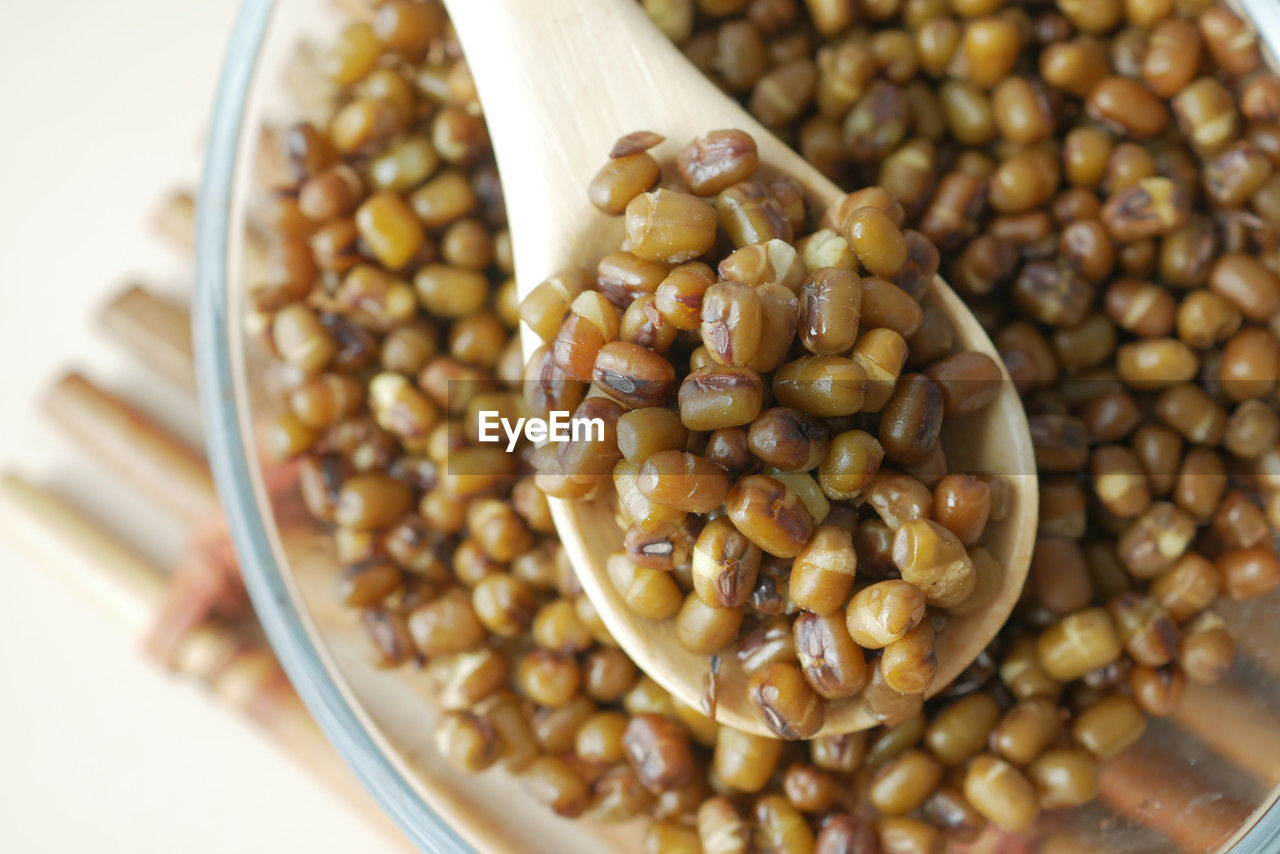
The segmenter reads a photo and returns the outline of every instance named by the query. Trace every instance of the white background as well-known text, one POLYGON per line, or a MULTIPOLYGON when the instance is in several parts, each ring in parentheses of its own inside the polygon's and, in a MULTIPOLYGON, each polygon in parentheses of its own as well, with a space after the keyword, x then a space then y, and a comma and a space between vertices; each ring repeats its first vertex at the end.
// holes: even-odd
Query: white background
MULTIPOLYGON (((120 511, 130 497, 33 417, 37 394, 64 368, 74 364, 105 384, 141 399, 165 398, 182 432, 194 438, 199 426, 193 404, 174 391, 155 385, 104 344, 92 323, 96 309, 133 275, 180 294, 187 276, 182 260, 159 244, 146 225, 164 188, 198 175, 199 145, 237 0, 54 0, 47 2, 0 1, 5 23, 0 29, 0 467, 90 494, 92 509, 120 511)), ((0 849, 12 852, 364 852, 386 850, 386 843, 347 806, 301 771, 253 727, 220 708, 197 687, 164 676, 138 654, 136 643, 89 603, 0 540, 0 849)), ((168 528, 134 509, 134 539, 154 560, 171 561, 178 542, 168 528)))

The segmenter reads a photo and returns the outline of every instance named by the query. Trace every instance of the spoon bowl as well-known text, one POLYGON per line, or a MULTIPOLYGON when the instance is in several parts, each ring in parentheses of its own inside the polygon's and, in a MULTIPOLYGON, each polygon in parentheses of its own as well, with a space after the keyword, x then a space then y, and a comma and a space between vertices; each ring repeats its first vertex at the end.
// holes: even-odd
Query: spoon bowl
MULTIPOLYGON (((446 0, 487 115, 508 209, 520 297, 550 275, 573 266, 589 266, 621 243, 622 220, 601 215, 588 201, 586 188, 617 138, 638 128, 653 131, 680 145, 713 129, 738 128, 755 137, 763 174, 788 175, 803 188, 812 211, 823 211, 845 194, 705 78, 653 24, 634 0, 563 0, 537 4, 522 0, 446 0)), ((963 671, 998 632, 1020 596, 1029 566, 1038 516, 1034 453, 1019 396, 1001 365, 1003 380, 997 400, 983 411, 944 423, 943 443, 953 470, 1002 477, 1009 487, 1008 513, 990 524, 985 544, 1002 572, 985 590, 982 606, 963 615, 950 615, 937 640, 937 671, 929 694, 937 693, 963 671)), ((710 659, 681 646, 672 620, 653 622, 630 611, 606 572, 606 559, 623 545, 613 497, 592 501, 551 500, 551 507, 558 533, 582 585, 611 634, 638 666, 682 703, 701 708, 710 659)), ((773 736, 747 697, 746 676, 733 656, 726 656, 719 672, 715 718, 721 723, 756 734, 773 736)), ((939 307, 950 318, 959 346, 1001 360, 984 330, 946 283, 936 276, 923 302, 939 307)), ((877 724, 860 697, 828 704, 820 736, 864 729, 877 724)), ((521 333, 526 357, 543 343, 527 326, 521 333)))

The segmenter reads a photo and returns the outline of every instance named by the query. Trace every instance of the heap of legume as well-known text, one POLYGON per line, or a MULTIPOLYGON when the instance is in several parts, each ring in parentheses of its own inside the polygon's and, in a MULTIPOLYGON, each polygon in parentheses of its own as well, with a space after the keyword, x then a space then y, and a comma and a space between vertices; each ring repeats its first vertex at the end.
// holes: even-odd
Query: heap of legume
MULTIPOLYGON (((382 664, 418 666, 440 689, 439 749, 454 765, 476 771, 501 763, 555 811, 604 821, 648 816, 650 852, 930 852, 977 836, 989 821, 1014 832, 1032 825, 1040 811, 1079 806, 1097 796, 1099 767, 1176 707, 1186 682, 1214 683, 1232 667, 1236 643, 1214 602, 1270 594, 1280 577, 1272 539, 1280 523, 1280 421, 1276 413, 1280 277, 1280 79, 1266 70, 1250 27, 1214 0, 639 0, 701 69, 845 189, 880 185, 902 205, 904 222, 942 249, 941 271, 991 333, 1029 408, 1041 479, 1041 527, 1026 596, 1000 637, 966 674, 930 703, 891 704, 883 728, 796 744, 739 734, 674 701, 614 647, 564 561, 528 459, 474 443, 474 411, 523 407, 523 362, 513 337, 519 318, 500 190, 468 70, 437 1, 384 0, 350 23, 327 54, 324 114, 268 133, 260 160, 267 197, 254 221, 267 243, 268 272, 252 293, 270 344, 296 375, 285 412, 266 432, 275 455, 301 458, 302 491, 315 518, 334 526, 342 598, 359 612, 382 664)), ((641 150, 618 152, 616 180, 594 188, 601 209, 625 213, 628 186, 652 190, 641 150)), ((886 530, 858 524, 859 573, 897 580, 886 530)), ((748 459, 750 429, 700 451, 709 459, 748 459)), ((786 626, 761 622, 758 649, 787 643, 786 626)), ((644 305, 618 322, 635 334, 650 324, 644 305)), ((624 267, 594 285, 627 287, 624 267)))
POLYGON ((674 620, 678 642, 698 654, 735 654, 749 677, 749 697, 773 732, 787 739, 812 737, 825 721, 825 703, 860 695, 869 682, 864 649, 883 650, 872 666, 891 693, 921 702, 936 669, 934 623, 925 612, 969 605, 980 570, 999 571, 985 549, 972 559, 991 514, 991 487, 984 479, 950 473, 940 439, 944 416, 961 417, 989 406, 1001 389, 999 367, 984 353, 952 350, 950 322, 935 308, 928 341, 908 346, 923 326, 922 298, 936 273, 940 253, 920 232, 899 229, 905 212, 885 189, 870 186, 842 197, 813 229, 802 192, 789 178, 759 179, 756 142, 744 131, 721 129, 689 142, 676 159, 679 179, 666 182, 651 149, 663 139, 641 131, 621 138, 588 195, 604 213, 624 217, 624 249, 604 256, 595 270, 569 269, 539 285, 521 304, 521 316, 546 342, 527 363, 528 403, 539 416, 557 408, 608 422, 605 432, 535 451, 536 482, 550 495, 574 499, 593 497, 613 476, 626 546, 609 560, 609 574, 629 607, 644 618, 674 620))

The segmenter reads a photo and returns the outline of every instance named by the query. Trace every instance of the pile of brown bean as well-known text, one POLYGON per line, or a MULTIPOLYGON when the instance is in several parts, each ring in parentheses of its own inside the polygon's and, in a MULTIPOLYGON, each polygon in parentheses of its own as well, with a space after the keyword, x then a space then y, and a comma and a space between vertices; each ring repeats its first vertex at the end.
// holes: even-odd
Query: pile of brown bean
POLYGON ((695 653, 735 653, 749 679, 748 694, 769 727, 783 739, 807 738, 822 728, 826 703, 860 695, 869 682, 864 650, 884 650, 871 667, 895 702, 921 702, 935 675, 935 627, 925 610, 970 607, 980 571, 1000 572, 984 549, 974 558, 992 510, 991 485, 975 477, 950 473, 940 439, 944 416, 961 417, 986 408, 1000 391, 1000 368, 984 353, 952 350, 953 332, 945 315, 920 303, 936 272, 940 253, 924 235, 900 227, 906 213, 887 191, 875 186, 850 193, 825 212, 820 229, 812 229, 804 197, 790 178, 759 179, 757 143, 743 130, 720 130, 691 141, 677 156, 678 178, 666 182, 651 149, 664 139, 643 131, 622 138, 590 187, 589 197, 606 214, 625 216, 624 249, 605 255, 595 270, 569 269, 537 286, 521 304, 521 318, 545 340, 526 367, 528 405, 540 416, 553 409, 607 422, 601 434, 542 447, 533 456, 539 487, 559 498, 593 497, 612 476, 625 529, 625 550, 611 557, 608 572, 630 609, 651 620, 674 619, 678 641, 695 653))
MULTIPOLYGON (((381 0, 353 19, 326 53, 320 90, 300 94, 312 118, 267 132, 259 162, 266 194, 253 224, 266 244, 266 270, 251 294, 268 341, 295 376, 283 413, 264 434, 274 455, 300 459, 302 492, 313 516, 334 526, 342 598, 358 611, 381 664, 418 666, 443 704, 437 743, 450 762, 475 772, 500 763, 559 814, 611 821, 648 816, 647 849, 654 852, 931 852, 976 837, 989 822, 1019 832, 1047 811, 1082 805, 1096 797, 1099 765, 1141 736, 1148 717, 1170 714, 1186 683, 1220 680, 1235 660, 1234 635, 1213 604, 1268 594, 1280 578, 1272 540, 1280 522, 1280 421, 1276 413, 1280 277, 1280 80, 1265 69, 1250 27, 1214 0, 642 0, 649 13, 704 71, 845 188, 882 186, 903 206, 904 222, 942 249, 942 270, 991 333, 1029 408, 1041 477, 1041 532, 1026 596, 1001 636, 965 675, 930 703, 887 704, 885 725, 866 733, 791 743, 740 734, 674 701, 616 649, 565 563, 528 457, 475 443, 475 412, 524 406, 524 366, 513 335, 520 322, 500 188, 468 69, 436 0, 381 0)), ((886 532, 863 519, 853 532, 863 576, 896 574, 886 532)), ((634 304, 625 266, 594 284, 634 304)), ((772 580, 778 604, 792 593, 763 554, 756 579, 772 580)), ((648 181, 624 151, 615 187, 648 181)), ((759 634, 760 655, 788 640, 781 623, 759 634)), ((655 310, 618 319, 633 334, 664 313, 655 310)), ((700 455, 756 454, 747 438, 700 455)))

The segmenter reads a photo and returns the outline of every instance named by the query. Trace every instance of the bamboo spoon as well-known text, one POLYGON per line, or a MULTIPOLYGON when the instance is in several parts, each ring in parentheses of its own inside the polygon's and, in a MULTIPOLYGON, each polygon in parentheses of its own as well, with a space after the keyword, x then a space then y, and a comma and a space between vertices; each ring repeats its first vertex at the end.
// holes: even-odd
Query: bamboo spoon
MULTIPOLYGON (((806 190, 812 210, 820 212, 844 194, 701 75, 651 22, 635 0, 561 0, 537 4, 524 0, 445 0, 486 111, 508 207, 521 295, 551 274, 573 265, 590 265, 620 243, 621 221, 601 216, 587 201, 586 186, 618 137, 636 129, 654 130, 680 146, 714 128, 741 128, 757 140, 763 170, 794 177, 806 190)), ((1001 474, 1010 483, 1012 499, 1006 519, 992 523, 989 547, 1003 571, 983 607, 951 620, 939 636, 934 693, 953 680, 994 637, 1019 597, 1028 567, 1038 517, 1034 459, 1027 423, 1016 392, 1006 377, 1000 397, 987 411, 953 424, 943 442, 956 471, 1001 474)), ((710 660, 680 646, 671 621, 656 624, 630 612, 605 572, 606 558, 622 546, 612 501, 551 502, 557 529, 583 587, 616 640, 644 671, 685 704, 701 707, 710 660)), ((745 731, 770 734, 746 695, 746 678, 731 655, 724 660, 718 683, 717 720, 745 731)), ((979 324, 941 279, 936 279, 928 297, 950 317, 962 347, 999 357, 979 324)), ((875 723, 859 698, 828 706, 824 735, 867 728, 875 723)), ((541 343, 527 328, 522 335, 526 356, 541 343)))

